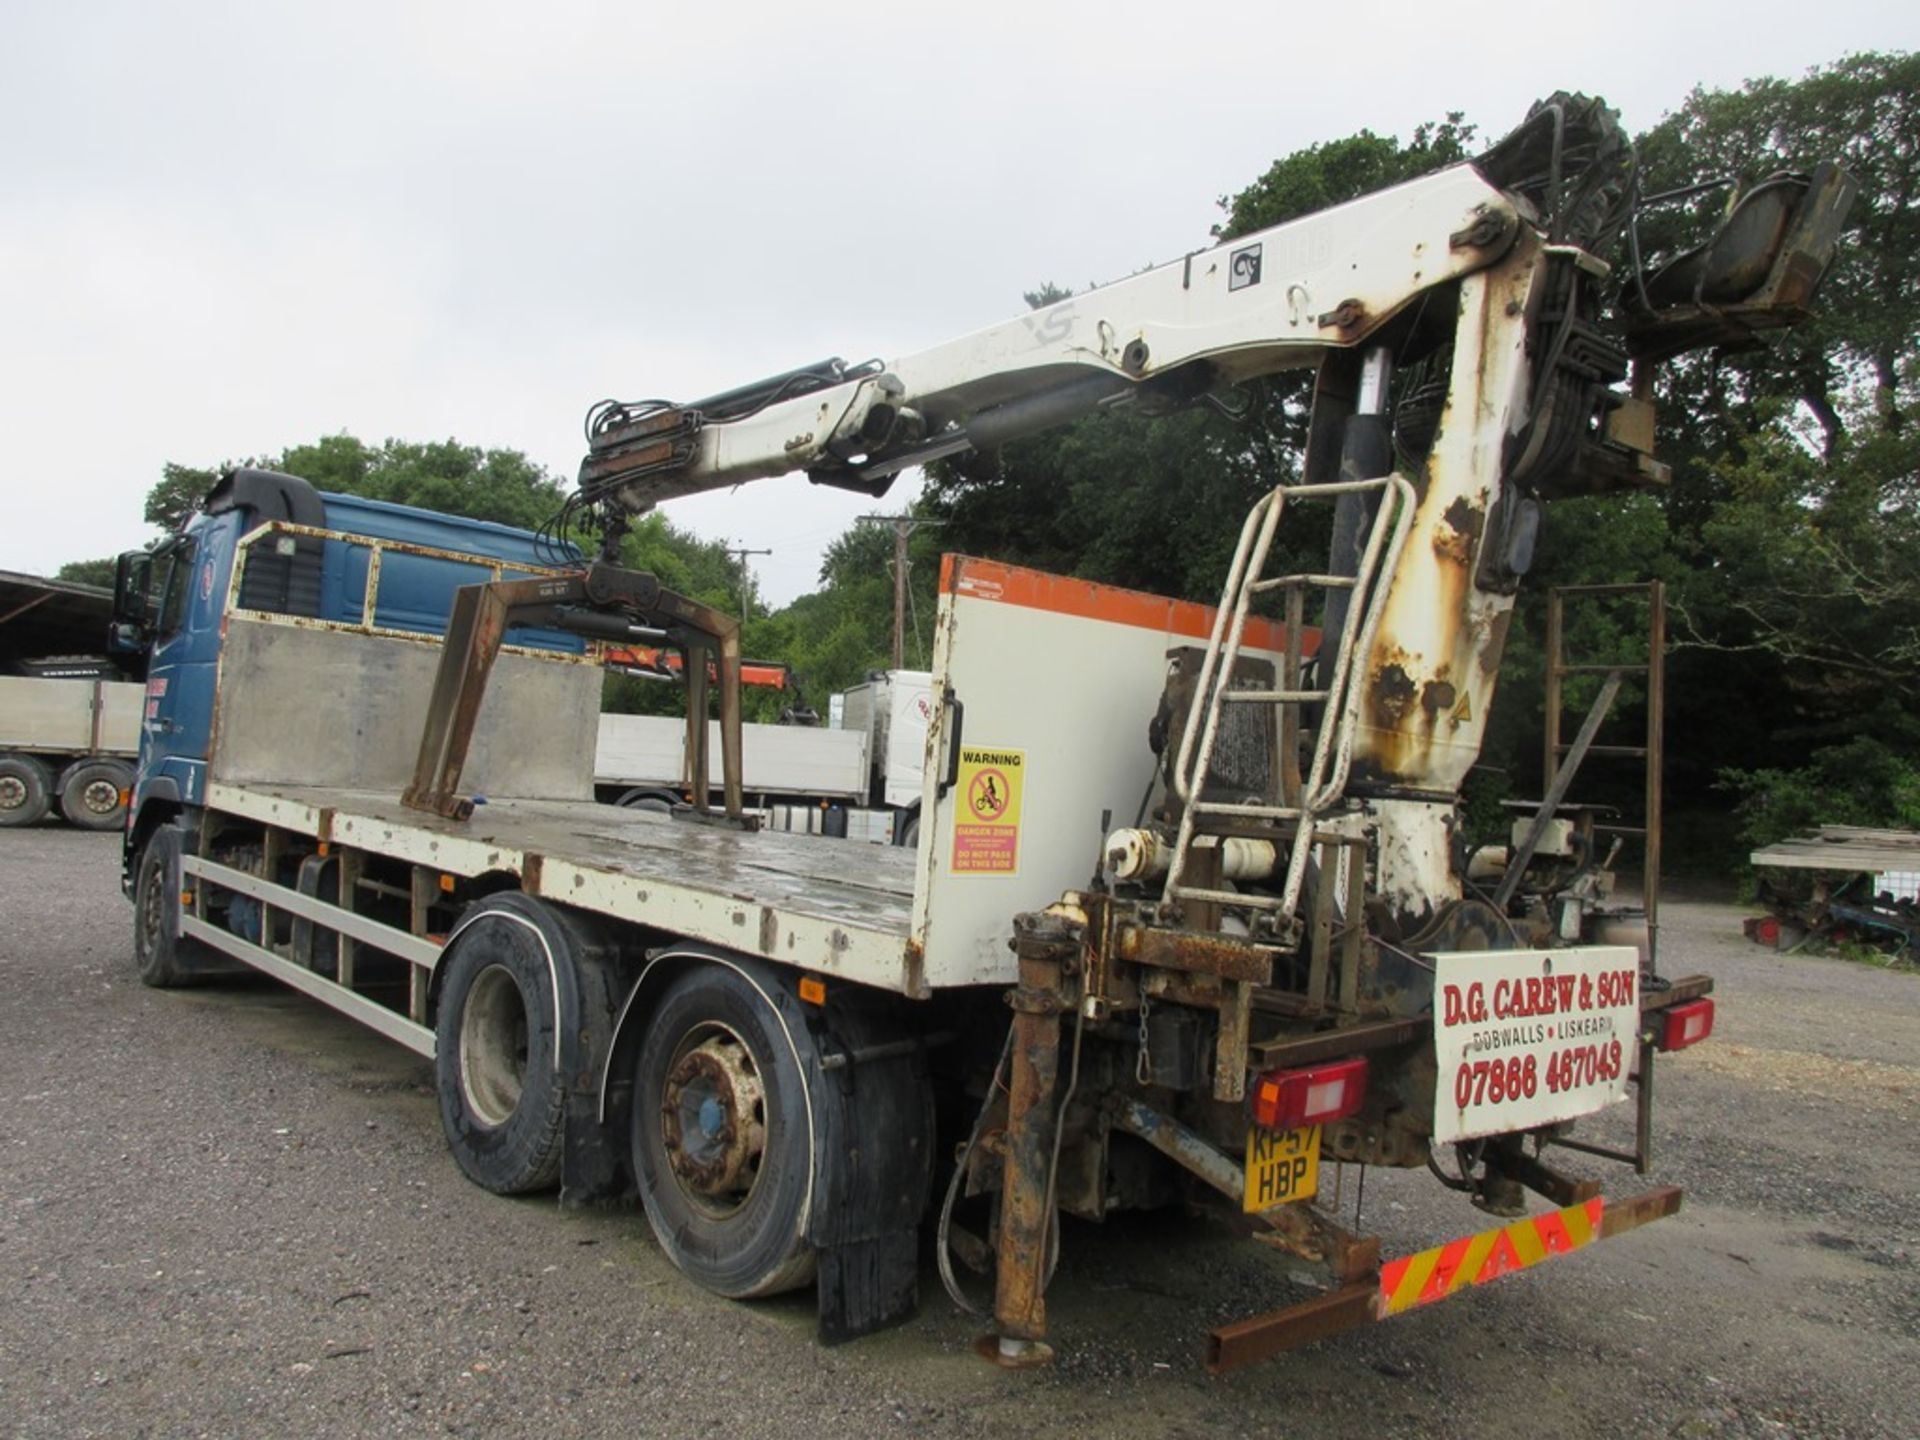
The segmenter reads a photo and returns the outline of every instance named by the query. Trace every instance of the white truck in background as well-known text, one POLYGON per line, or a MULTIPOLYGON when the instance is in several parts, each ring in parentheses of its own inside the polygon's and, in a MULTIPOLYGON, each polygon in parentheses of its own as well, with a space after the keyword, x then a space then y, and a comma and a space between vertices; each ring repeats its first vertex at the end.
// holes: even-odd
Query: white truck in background
POLYGON ((71 823, 96 830, 116 829, 123 825, 138 747, 142 697, 141 687, 115 679, 0 676, 0 827, 36 824, 55 808, 71 823))
POLYGON ((123 826, 140 736, 142 689, 98 653, 106 639, 111 613, 111 593, 84 585, 11 572, 0 572, 0 827, 28 826, 55 812, 84 829, 109 830, 123 826))
MULTIPOLYGON (((741 728, 744 783, 749 805, 766 829, 907 846, 917 842, 927 731, 933 710, 930 671, 881 670, 833 699, 830 726, 746 724, 741 728)), ((594 780, 598 797, 631 808, 665 810, 687 799, 686 724, 678 717, 602 714, 599 723, 594 780)), ((718 722, 710 727, 710 749, 719 752, 718 722)))

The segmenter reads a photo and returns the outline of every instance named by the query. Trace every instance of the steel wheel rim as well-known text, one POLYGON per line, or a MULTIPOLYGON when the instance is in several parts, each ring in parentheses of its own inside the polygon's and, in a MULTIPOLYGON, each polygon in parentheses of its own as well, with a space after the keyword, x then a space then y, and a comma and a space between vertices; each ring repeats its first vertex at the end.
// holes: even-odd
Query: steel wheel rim
POLYGON ((726 1219, 749 1204, 760 1182, 767 1137, 767 1107, 762 1063, 739 1033, 719 1022, 706 1022, 689 1030, 675 1050, 668 1068, 660 1106, 661 1136, 670 1174, 689 1204, 712 1219, 726 1219))
POLYGON ((165 875, 164 867, 154 864, 149 867, 148 880, 140 897, 139 912, 139 926, 141 946, 144 955, 151 956, 155 951, 163 931, 165 875))
POLYGON ((119 807, 119 788, 106 778, 97 778, 88 783, 81 792, 81 805, 94 815, 109 815, 119 807))
POLYGON ((530 1040, 527 1006, 518 981, 506 967, 496 964, 487 966, 475 977, 462 1010, 459 1039, 461 1092, 469 1110, 485 1126, 496 1129, 512 1118, 524 1093, 530 1040))

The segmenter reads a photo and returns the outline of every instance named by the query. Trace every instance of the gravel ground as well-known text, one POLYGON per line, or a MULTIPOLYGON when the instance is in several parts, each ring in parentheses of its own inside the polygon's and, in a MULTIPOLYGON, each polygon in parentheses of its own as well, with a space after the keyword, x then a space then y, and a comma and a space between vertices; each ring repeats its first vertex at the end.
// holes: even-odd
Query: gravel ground
MULTIPOLYGON (((1066 1257, 1049 1298, 1060 1361, 1042 1373, 1002 1374, 971 1357, 977 1323, 953 1309, 927 1266, 920 1318, 898 1331, 830 1351, 811 1342, 809 1297, 736 1305, 696 1292, 666 1264, 638 1213, 561 1213, 550 1200, 502 1201, 466 1183, 444 1152, 427 1066, 268 981, 160 994, 133 980, 114 838, 49 826, 0 833, 0 963, 10 1033, 0 1051, 0 1431, 17 1435, 459 1434, 950 1435, 1912 1436, 1920 1409, 1920 1227, 1910 1198, 1920 1166, 1920 979, 1847 963, 1773 956, 1745 943, 1732 906, 1670 904, 1663 936, 1665 969, 1713 973, 1721 988, 1715 1040, 1662 1066, 1655 1182, 1688 1187, 1681 1216, 1438 1306, 1214 1381, 1198 1368, 1198 1337, 1210 1325, 1298 1299, 1273 1256, 1195 1219, 1161 1216, 1066 1229, 1066 1257)), ((1484 1227, 1485 1218, 1419 1174, 1370 1176, 1364 1217, 1393 1255, 1484 1227)), ((1625 1140, 1625 1116, 1608 1115, 1594 1134, 1625 1140)))

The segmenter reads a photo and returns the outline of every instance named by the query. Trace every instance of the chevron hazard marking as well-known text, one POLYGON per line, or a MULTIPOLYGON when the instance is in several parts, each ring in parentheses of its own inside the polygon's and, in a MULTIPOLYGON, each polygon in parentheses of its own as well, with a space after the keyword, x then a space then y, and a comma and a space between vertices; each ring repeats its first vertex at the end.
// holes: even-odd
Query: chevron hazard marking
POLYGON ((1377 1312, 1381 1318, 1445 1298, 1464 1287, 1481 1284, 1587 1245, 1600 1236, 1604 1202, 1597 1197, 1578 1205, 1531 1217, 1386 1263, 1382 1268, 1377 1312))

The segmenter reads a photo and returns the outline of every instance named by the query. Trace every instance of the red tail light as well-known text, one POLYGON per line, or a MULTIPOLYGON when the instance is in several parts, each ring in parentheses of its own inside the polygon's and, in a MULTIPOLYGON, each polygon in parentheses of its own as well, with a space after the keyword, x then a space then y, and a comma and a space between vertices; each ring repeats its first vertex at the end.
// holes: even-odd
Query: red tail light
POLYGON ((1657 1047, 1660 1051, 1672 1051, 1688 1047, 1708 1038, 1712 1033, 1715 1011, 1714 1001, 1705 998, 1672 1007, 1664 1012, 1657 1047))
POLYGON ((1268 1130, 1287 1130, 1339 1120, 1357 1112, 1363 1103, 1368 1081, 1368 1061, 1362 1057, 1310 1068, 1267 1072, 1256 1078, 1251 1097, 1252 1118, 1257 1125, 1268 1130))

